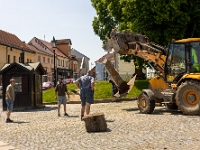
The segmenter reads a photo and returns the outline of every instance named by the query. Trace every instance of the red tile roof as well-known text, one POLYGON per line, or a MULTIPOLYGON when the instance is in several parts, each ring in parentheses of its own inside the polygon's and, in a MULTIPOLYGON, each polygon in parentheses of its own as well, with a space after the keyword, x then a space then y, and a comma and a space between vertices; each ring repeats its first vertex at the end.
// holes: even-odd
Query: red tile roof
POLYGON ((69 57, 65 55, 57 48, 53 48, 51 44, 50 42, 49 44, 49 42, 38 39, 39 40, 45 45, 52 51, 55 50, 56 55, 58 55, 62 57, 69 57))
POLYGON ((28 48, 25 43, 20 40, 16 35, 6 32, 2 30, 0 30, 0 45, 10 46, 17 49, 22 50, 29 52, 30 52, 34 53, 35 52, 28 48))
POLYGON ((52 56, 52 55, 46 52, 41 51, 36 48, 35 46, 28 44, 25 45, 28 47, 30 47, 28 48, 36 52, 41 53, 45 55, 47 55, 52 56))

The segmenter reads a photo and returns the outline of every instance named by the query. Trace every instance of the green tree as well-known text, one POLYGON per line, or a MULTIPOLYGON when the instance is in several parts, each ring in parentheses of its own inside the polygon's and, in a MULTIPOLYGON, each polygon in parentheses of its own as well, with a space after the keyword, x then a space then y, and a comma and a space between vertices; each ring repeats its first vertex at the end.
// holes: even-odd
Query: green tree
POLYGON ((94 32, 98 35, 103 42, 103 44, 106 40, 106 36, 109 37, 111 30, 117 27, 117 22, 115 21, 108 8, 109 2, 108 2, 105 0, 91 0, 92 4, 92 5, 95 9, 97 14, 97 17, 94 17, 93 23, 92 24, 94 32))
MULTIPOLYGON (((111 29, 116 29, 120 31, 127 30, 127 29, 133 32, 144 34, 148 36, 150 40, 158 44, 165 46, 173 39, 178 39, 194 37, 200 37, 200 2, 197 0, 135 0, 91 0, 93 6, 96 10, 98 16, 94 18, 93 25, 94 32, 98 35, 104 43, 106 40, 105 36, 109 36, 111 29)), ((127 56, 125 55, 120 58, 128 61, 131 59, 138 59, 132 56, 127 56)))

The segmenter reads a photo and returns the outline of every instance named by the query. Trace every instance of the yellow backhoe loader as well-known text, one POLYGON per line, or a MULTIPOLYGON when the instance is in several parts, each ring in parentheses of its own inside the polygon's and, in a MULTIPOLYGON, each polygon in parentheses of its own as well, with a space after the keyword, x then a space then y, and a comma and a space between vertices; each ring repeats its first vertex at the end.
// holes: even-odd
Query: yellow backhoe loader
MULTIPOLYGON (((128 32, 118 32, 112 29, 111 37, 103 47, 104 50, 108 52, 113 52, 121 54, 131 54, 139 57, 145 60, 149 65, 155 69, 157 75, 149 81, 149 89, 143 89, 142 93, 138 97, 138 107, 141 113, 149 114, 153 112, 155 107, 155 103, 165 104, 169 109, 177 109, 182 110, 183 114, 192 115, 199 114, 200 87, 200 38, 192 38, 177 40, 173 40, 169 44, 168 48, 159 45, 149 41, 148 37, 144 35, 136 34, 128 32)), ((104 65, 106 69, 112 78, 119 90, 118 94, 121 96, 129 92, 133 85, 133 78, 128 84, 120 79, 119 75, 117 72, 109 62, 110 61, 104 60, 104 65)))

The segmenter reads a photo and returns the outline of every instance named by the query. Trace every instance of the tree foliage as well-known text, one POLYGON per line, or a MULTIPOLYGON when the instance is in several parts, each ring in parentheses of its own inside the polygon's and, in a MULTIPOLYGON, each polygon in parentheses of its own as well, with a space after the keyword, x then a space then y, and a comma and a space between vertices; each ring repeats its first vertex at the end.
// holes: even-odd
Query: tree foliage
MULTIPOLYGON (((173 39, 178 39, 194 37, 200 37, 200 2, 197 0, 91 0, 92 4, 96 11, 97 16, 93 19, 93 28, 95 33, 100 37, 103 42, 107 41, 106 40, 105 36, 109 36, 111 29, 116 29, 120 31, 127 30, 127 29, 133 32, 138 33, 144 34, 148 36, 150 40, 161 45, 165 46, 173 39)), ((128 56, 121 57, 126 60, 134 59, 136 57, 128 56)))

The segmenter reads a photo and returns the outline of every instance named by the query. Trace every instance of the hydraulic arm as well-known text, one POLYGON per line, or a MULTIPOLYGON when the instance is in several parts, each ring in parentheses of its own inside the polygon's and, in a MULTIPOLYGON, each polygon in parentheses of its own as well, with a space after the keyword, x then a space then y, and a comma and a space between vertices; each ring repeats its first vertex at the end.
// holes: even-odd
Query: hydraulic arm
POLYGON ((107 52, 113 52, 121 54, 132 54, 141 58, 148 62, 152 62, 154 64, 155 70, 159 71, 163 77, 164 75, 164 66, 166 58, 166 48, 163 47, 154 43, 148 41, 148 37, 144 35, 139 34, 135 34, 128 32, 121 33, 114 30, 113 30, 110 35, 111 37, 103 47, 103 49, 107 52))
MULTIPOLYGON (((121 54, 131 54, 141 58, 150 63, 154 64, 154 69, 158 72, 160 76, 164 77, 164 66, 166 58, 166 48, 163 47, 154 43, 148 41, 148 37, 144 35, 138 34, 134 34, 129 32, 125 32, 121 33, 114 30, 113 29, 110 35, 111 38, 107 40, 107 42, 103 47, 103 49, 107 52, 113 52, 121 54)), ((115 96, 120 96, 128 94, 134 84, 135 76, 127 83, 122 79, 109 60, 105 60, 103 63, 112 80, 118 88, 119 92, 115 96)))

